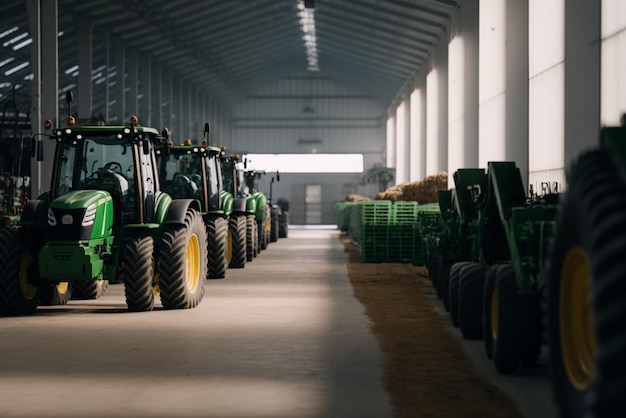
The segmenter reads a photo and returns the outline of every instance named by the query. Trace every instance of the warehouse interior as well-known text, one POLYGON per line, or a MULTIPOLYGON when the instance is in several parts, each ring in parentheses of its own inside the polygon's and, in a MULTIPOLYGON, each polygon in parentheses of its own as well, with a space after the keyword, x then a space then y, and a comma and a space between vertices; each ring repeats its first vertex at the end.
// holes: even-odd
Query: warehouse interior
MULTIPOLYGON (((273 200, 287 200, 292 232, 243 271, 229 269, 228 280, 210 282, 200 321, 185 311, 167 311, 157 304, 155 315, 126 322, 123 290, 113 285, 108 291, 116 298, 45 307, 35 317, 0 318, 3 354, 12 358, 4 370, 16 379, 8 412, 12 416, 108 416, 105 393, 118 398, 119 416, 179 416, 288 417, 398 416, 380 377, 384 357, 344 272, 345 258, 334 228, 337 204, 354 195, 373 200, 388 188, 438 175, 446 175, 451 189, 458 169, 483 168, 495 161, 515 162, 526 192, 549 193, 567 190, 567 172, 580 153, 598 145, 600 128, 621 125, 625 107, 626 5, 620 0, 210 0, 6 0, 0 6, 0 142, 1 217, 19 216, 26 203, 48 190, 55 148, 51 129, 65 126, 68 115, 87 125, 125 125, 134 114, 143 126, 167 130, 173 143, 203 140, 245 157, 250 168, 267 170, 258 187, 273 200), (105 375, 69 413, 52 408, 58 395, 32 369, 54 378, 71 375, 58 387, 78 391, 100 375, 105 375), (29 387, 41 394, 42 402, 20 415, 21 406, 29 403, 29 387), (84 341, 81 332, 95 332, 74 320, 85 314, 97 330, 92 340, 84 341), (165 343, 148 331, 157 324, 175 337, 165 343), (164 396, 156 401, 131 385, 143 385, 164 396), (167 379, 153 371, 155 358, 164 359, 167 379), (151 371, 132 382, 134 370, 151 371), (263 364, 254 362, 259 353, 250 347, 260 347, 263 364), (22 325, 33 328, 12 339, 22 325), (67 361, 65 340, 74 344, 67 361), (114 358, 123 359, 104 374, 114 358), (259 280, 250 286, 250 269, 259 280), (106 358, 92 354, 106 350, 106 358)), ((557 416, 546 374, 526 376, 508 389, 525 416, 557 416)), ((463 347, 482 356, 482 346, 463 347)), ((501 375, 489 378, 504 386, 501 375)))
MULTIPOLYGON (((581 150, 596 143, 600 126, 618 124, 621 116, 620 72, 621 7, 620 1, 490 2, 442 0, 420 1, 258 1, 252 6, 245 3, 166 1, 6 1, 2 7, 2 62, 3 138, 25 138, 43 131, 43 122, 48 119, 61 126, 69 110, 64 94, 71 90, 75 97, 71 110, 75 117, 121 123, 136 113, 143 125, 169 129, 174 140, 200 139, 205 121, 211 124, 210 142, 242 154, 304 154, 359 155, 363 162, 359 172, 285 173, 273 187, 276 195, 292 202, 292 216, 297 224, 332 224, 332 205, 352 193, 374 197, 381 189, 441 172, 453 173, 459 167, 483 166, 490 160, 513 160, 523 169, 525 181, 537 190, 549 183, 564 186, 564 168, 581 150), (317 201, 318 209, 307 208, 307 202, 317 201)), ((33 195, 45 189, 40 177, 50 165, 30 167, 30 160, 22 158, 21 171, 31 171, 33 195)), ((4 155, 2 171, 8 173, 10 156, 4 155)), ((264 182, 266 193, 274 175, 268 175, 264 182)))

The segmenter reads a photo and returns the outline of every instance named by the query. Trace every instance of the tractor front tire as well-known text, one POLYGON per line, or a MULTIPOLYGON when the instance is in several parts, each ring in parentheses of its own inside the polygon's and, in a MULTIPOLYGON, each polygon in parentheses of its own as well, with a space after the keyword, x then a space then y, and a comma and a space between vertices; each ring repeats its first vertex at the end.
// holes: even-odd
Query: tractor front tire
POLYGON ((27 229, 17 229, 8 227, 0 230, 0 313, 8 315, 29 315, 34 313, 39 303, 39 290, 35 283, 39 280, 37 240, 35 234, 27 229))
POLYGON ((134 233, 125 237, 123 241, 123 246, 121 254, 122 274, 122 278, 124 285, 126 301, 129 310, 134 312, 151 311, 154 306, 154 292, 155 286, 154 263, 154 244, 152 236, 143 233, 134 233))
POLYGON ((194 210, 188 210, 183 225, 169 226, 165 231, 159 254, 159 282, 161 302, 165 309, 188 309, 196 307, 204 298, 207 263, 207 236, 203 220, 200 214, 194 210))
POLYGON ((244 268, 247 257, 247 232, 246 217, 242 215, 235 215, 230 217, 229 222, 229 231, 231 235, 232 249, 232 256, 229 265, 230 268, 244 268))
POLYGON ((108 280, 84 280, 80 281, 74 281, 72 284, 72 292, 71 296, 72 300, 88 300, 97 299, 101 297, 105 292, 109 284, 108 280))
POLYGON ((246 221, 246 261, 251 262, 256 255, 256 231, 255 227, 256 223, 253 215, 248 215, 245 217, 246 221))
POLYGON ((568 173, 568 187, 558 212, 551 248, 546 280, 547 330, 549 349, 549 366, 551 371, 554 396, 563 417, 602 417, 615 416, 616 411, 622 410, 626 396, 626 337, 622 322, 626 315, 626 282, 623 275, 626 270, 626 237, 623 233, 626 229, 626 196, 623 191, 626 184, 623 170, 619 169, 610 152, 604 149, 594 149, 581 154, 568 173))
POLYGON ((208 271, 207 278, 212 279, 220 279, 225 277, 228 265, 227 258, 228 222, 225 218, 217 217, 209 220, 207 224, 208 252, 208 271))
POLYGON ((72 282, 61 282, 59 283, 48 283, 38 286, 39 290, 40 305, 45 306, 53 306, 66 305, 72 296, 73 290, 72 282))

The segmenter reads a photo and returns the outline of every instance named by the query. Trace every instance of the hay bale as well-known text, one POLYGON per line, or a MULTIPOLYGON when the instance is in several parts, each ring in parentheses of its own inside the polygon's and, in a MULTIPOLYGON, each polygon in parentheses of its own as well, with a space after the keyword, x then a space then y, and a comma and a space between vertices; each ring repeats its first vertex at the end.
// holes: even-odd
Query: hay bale
POLYGON ((366 201, 370 201, 373 200, 369 197, 356 194, 349 194, 348 196, 347 194, 345 201, 352 202, 366 201))
POLYGON ((410 182, 406 182, 390 188, 385 191, 378 194, 376 198, 378 200, 405 201, 415 201, 421 204, 434 203, 438 202, 437 195, 437 190, 448 190, 447 181, 448 177, 446 172, 439 172, 437 174, 425 177, 422 181, 410 182))

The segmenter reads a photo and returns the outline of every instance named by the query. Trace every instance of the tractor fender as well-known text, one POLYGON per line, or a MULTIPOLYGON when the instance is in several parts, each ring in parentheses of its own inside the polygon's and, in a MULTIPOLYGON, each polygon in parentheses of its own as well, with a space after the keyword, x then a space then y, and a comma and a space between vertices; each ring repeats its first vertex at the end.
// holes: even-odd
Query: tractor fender
POLYGON ((246 210, 246 199, 244 198, 235 198, 233 202, 233 212, 245 212, 246 210))
POLYGON ((21 217, 18 224, 24 226, 41 226, 40 220, 45 219, 45 215, 39 212, 45 210, 44 201, 40 200, 29 200, 25 205, 22 212, 21 217))
POLYGON ((195 209, 200 213, 200 205, 198 201, 193 199, 174 199, 170 203, 165 220, 165 224, 183 224, 185 219, 186 214, 188 209, 191 208, 195 209))
POLYGON ((220 194, 220 207, 223 212, 225 216, 230 216, 230 215, 233 211, 233 197, 231 193, 225 192, 223 190, 220 194))

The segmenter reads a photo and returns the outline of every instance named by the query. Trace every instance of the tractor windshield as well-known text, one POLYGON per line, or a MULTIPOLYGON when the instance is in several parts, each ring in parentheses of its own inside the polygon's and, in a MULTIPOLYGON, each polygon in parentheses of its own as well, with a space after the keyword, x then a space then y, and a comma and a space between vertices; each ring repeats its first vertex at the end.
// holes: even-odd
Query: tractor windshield
POLYGON ((56 193, 60 196, 73 190, 101 190, 108 191, 112 196, 115 205, 121 210, 123 219, 119 220, 130 222, 134 219, 135 176, 132 145, 125 141, 119 140, 113 132, 90 133, 82 133, 82 138, 78 140, 64 140, 59 144, 56 193))

